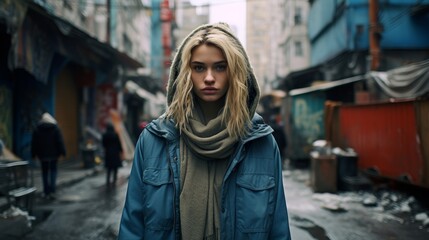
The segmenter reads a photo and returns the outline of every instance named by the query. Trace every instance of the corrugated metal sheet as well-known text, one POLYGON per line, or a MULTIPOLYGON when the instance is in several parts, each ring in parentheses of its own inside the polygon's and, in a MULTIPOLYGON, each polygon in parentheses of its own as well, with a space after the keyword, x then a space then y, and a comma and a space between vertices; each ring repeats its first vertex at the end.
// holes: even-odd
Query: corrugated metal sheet
POLYGON ((417 124, 417 129, 419 133, 420 146, 423 159, 423 166, 422 173, 423 171, 422 182, 423 186, 429 187, 429 99, 425 99, 427 100, 417 101, 415 104, 417 124))
POLYGON ((374 168, 383 176, 395 179, 401 179, 408 178, 414 184, 422 185, 424 163, 421 152, 421 148, 416 123, 416 118, 414 101, 409 101, 405 102, 397 102, 366 105, 341 106, 339 110, 339 123, 340 139, 343 144, 352 148, 359 154, 359 169, 365 169, 374 168))

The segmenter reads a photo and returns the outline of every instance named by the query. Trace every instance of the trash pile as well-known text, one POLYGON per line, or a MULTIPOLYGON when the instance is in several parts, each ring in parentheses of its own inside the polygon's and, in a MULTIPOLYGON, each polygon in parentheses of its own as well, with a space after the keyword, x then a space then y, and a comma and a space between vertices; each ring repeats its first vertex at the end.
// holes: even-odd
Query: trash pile
POLYGON ((344 212, 353 209, 357 203, 373 210, 376 218, 381 221, 392 220, 400 223, 415 222, 419 222, 423 228, 429 229, 429 210, 424 208, 413 196, 409 196, 403 193, 390 190, 381 190, 374 192, 367 191, 351 192, 342 192, 337 194, 327 193, 314 193, 312 197, 320 202, 322 208, 334 212, 344 212))
POLYGON ((10 208, 1 213, 0 212, 0 217, 4 219, 8 219, 12 218, 23 217, 26 219, 27 226, 30 228, 32 227, 32 221, 36 220, 37 219, 33 216, 30 216, 28 212, 20 209, 20 208, 13 206, 10 207, 10 208))

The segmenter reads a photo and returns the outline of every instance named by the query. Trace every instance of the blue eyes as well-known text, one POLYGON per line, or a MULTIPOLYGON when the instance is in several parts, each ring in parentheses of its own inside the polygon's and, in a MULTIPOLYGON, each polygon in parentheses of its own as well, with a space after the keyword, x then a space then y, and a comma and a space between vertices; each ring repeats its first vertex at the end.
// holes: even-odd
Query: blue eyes
POLYGON ((195 65, 194 67, 193 65, 193 70, 197 72, 203 72, 205 68, 201 65, 195 65))
MULTIPOLYGON (((203 65, 197 64, 196 64, 192 66, 193 71, 200 73, 206 71, 207 67, 203 65)), ((214 71, 218 72, 222 72, 226 70, 227 66, 226 64, 217 64, 213 66, 214 71)))
POLYGON ((223 64, 215 66, 215 70, 221 72, 221 71, 225 71, 227 67, 227 65, 226 64, 223 64))

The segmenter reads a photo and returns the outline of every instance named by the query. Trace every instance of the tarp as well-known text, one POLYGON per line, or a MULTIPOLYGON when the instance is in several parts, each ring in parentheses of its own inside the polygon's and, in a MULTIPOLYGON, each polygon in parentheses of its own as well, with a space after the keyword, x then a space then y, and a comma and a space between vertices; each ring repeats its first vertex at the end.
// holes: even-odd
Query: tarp
POLYGON ((413 98, 421 96, 429 92, 429 59, 427 60, 407 65, 384 72, 372 71, 369 74, 369 78, 374 80, 387 95, 394 98, 413 98))
POLYGON ((166 103, 166 100, 164 95, 160 94, 155 95, 142 88, 136 83, 130 80, 128 80, 125 85, 125 87, 126 91, 132 94, 135 94, 140 97, 147 100, 152 102, 156 104, 161 104, 161 105, 166 103))
POLYGON ((364 80, 366 80, 366 76, 362 75, 358 75, 360 76, 356 76, 344 79, 327 82, 303 88, 293 90, 289 92, 289 95, 292 96, 303 94, 315 91, 326 90, 339 86, 364 80))

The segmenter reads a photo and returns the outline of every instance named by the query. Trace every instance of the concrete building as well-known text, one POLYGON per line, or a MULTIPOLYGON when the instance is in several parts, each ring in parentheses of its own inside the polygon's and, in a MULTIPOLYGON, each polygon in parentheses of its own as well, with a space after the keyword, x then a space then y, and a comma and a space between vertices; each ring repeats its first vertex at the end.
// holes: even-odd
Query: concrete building
POLYGON ((127 54, 140 62, 145 66, 149 66, 150 52, 150 23, 151 5, 150 0, 105 0, 83 1, 69 1, 47 0, 45 3, 46 7, 54 14, 66 20, 95 38, 102 42, 107 43, 118 50, 127 54))
POLYGON ((175 47, 177 48, 190 32, 197 27, 201 25, 209 22, 209 5, 197 6, 192 5, 189 0, 176 0, 176 8, 175 15, 176 27, 174 30, 173 35, 175 39, 175 47))
POLYGON ((265 93, 271 91, 270 80, 267 74, 270 64, 272 64, 270 57, 271 49, 270 44, 272 40, 270 38, 270 28, 272 28, 272 14, 268 14, 272 11, 271 6, 271 1, 260 1, 246 0, 246 49, 260 87, 261 89, 261 93, 265 93))
POLYGON ((281 79, 285 77, 291 72, 307 68, 310 64, 310 52, 311 52, 308 35, 307 26, 307 19, 309 8, 309 0, 274 0, 276 6, 272 8, 278 11, 274 15, 278 16, 275 22, 277 25, 275 31, 276 35, 272 38, 277 40, 275 47, 276 59, 275 57, 276 75, 276 79, 281 79))
POLYGON ((286 77, 290 72, 306 68, 310 65, 310 47, 307 30, 307 17, 309 9, 309 0, 280 0, 258 1, 247 0, 246 24, 246 48, 255 70, 263 94, 269 93, 278 86, 279 79, 286 77))
POLYGON ((55 117, 62 130, 67 150, 66 160, 80 158, 81 149, 88 137, 97 138, 91 133, 103 130, 113 111, 119 112, 119 116, 123 117, 124 103, 122 85, 130 72, 136 72, 143 67, 145 52, 150 50, 140 43, 145 40, 140 38, 140 22, 148 12, 140 11, 144 6, 141 1, 109 1, 111 11, 107 11, 106 1, 58 1, 54 0, 40 1, 9 0, 0 2, 0 63, 0 91, 7 101, 1 104, 0 119, 8 119, 0 123, 0 136, 19 158, 31 160, 30 147, 32 132, 42 113, 48 112, 55 117), (106 12, 111 13, 110 24, 107 28, 106 12), (130 13, 130 9, 135 10, 135 15, 130 13), (132 20, 124 18, 133 16, 132 20), (113 15, 112 10, 116 11, 113 15))

